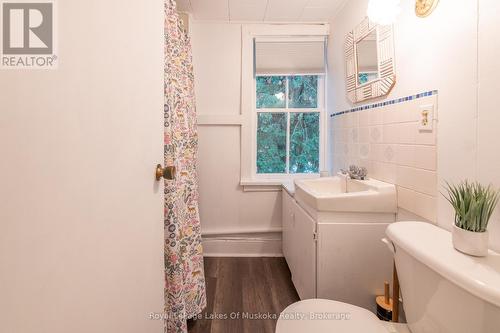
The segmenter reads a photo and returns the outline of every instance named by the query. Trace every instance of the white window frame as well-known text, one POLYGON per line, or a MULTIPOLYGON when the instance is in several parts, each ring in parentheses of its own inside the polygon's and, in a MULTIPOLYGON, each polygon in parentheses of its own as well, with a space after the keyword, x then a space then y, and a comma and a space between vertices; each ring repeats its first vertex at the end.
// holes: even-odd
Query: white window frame
MULTIPOLYGON (((241 185, 279 185, 289 180, 300 178, 318 177, 319 174, 304 173, 294 174, 257 174, 256 154, 257 150, 257 119, 256 96, 256 80, 254 74, 254 39, 258 37, 304 37, 308 36, 313 38, 329 36, 329 24, 285 24, 281 25, 263 24, 242 25, 242 54, 241 117, 242 121, 241 132, 241 185)), ((318 109, 293 109, 297 112, 306 112, 307 110, 320 111, 320 142, 319 171, 327 170, 327 162, 326 153, 328 149, 327 144, 327 102, 326 93, 327 79, 326 74, 318 80, 318 100, 318 109)), ((284 109, 268 109, 277 113, 284 109)), ((281 74, 288 76, 292 74, 281 74)), ((257 111, 262 112, 263 108, 257 111)))
POLYGON ((253 105, 253 110, 254 114, 252 122, 253 133, 254 135, 252 155, 252 174, 255 179, 273 179, 277 180, 309 177, 317 177, 324 166, 324 140, 325 135, 324 130, 324 124, 327 120, 325 116, 325 75, 311 74, 259 74, 254 78, 253 105), (313 75, 318 77, 317 96, 317 108, 288 108, 289 80, 286 78, 285 95, 285 108, 257 108, 257 99, 256 95, 257 81, 257 76, 303 76, 306 75, 313 75), (290 131, 290 113, 319 113, 319 135, 320 139, 319 146, 319 168, 318 173, 289 173, 290 131), (286 148, 287 152, 286 169, 287 173, 257 173, 257 141, 258 119, 258 113, 283 113, 287 114, 287 137, 286 148))

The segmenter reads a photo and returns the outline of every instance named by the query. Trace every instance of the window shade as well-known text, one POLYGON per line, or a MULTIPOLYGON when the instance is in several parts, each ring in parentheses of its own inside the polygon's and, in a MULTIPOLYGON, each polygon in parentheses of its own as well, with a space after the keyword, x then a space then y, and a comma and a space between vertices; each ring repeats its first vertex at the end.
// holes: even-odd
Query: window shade
POLYGON ((290 37, 288 38, 257 38, 254 40, 255 58, 255 72, 257 75, 270 74, 325 74, 325 37, 296 38, 290 37))

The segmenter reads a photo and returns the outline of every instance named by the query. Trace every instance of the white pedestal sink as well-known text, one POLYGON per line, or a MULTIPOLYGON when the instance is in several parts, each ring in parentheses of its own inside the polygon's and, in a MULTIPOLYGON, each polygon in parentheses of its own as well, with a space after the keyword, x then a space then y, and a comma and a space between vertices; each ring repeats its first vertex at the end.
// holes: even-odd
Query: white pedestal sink
POLYGON ((292 279, 301 299, 314 298, 323 298, 341 301, 360 306, 375 311, 374 295, 383 294, 383 281, 391 281, 393 260, 392 255, 381 241, 385 234, 386 227, 396 220, 397 202, 396 189, 394 185, 372 179, 362 180, 352 180, 342 175, 332 177, 299 180, 295 180, 295 196, 283 191, 283 252, 292 273, 292 279))

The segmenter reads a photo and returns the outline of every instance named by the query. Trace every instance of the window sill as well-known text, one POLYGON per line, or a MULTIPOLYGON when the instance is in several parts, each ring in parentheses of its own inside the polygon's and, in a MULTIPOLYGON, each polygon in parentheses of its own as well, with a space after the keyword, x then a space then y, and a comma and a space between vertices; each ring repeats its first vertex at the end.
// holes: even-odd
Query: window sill
POLYGON ((240 180, 240 184, 243 188, 244 192, 277 192, 282 190, 283 188, 288 189, 293 192, 295 179, 314 178, 318 178, 320 174, 304 174, 299 177, 298 176, 294 176, 279 178, 268 178, 270 179, 262 178, 257 179, 253 178, 246 178, 240 180))
POLYGON ((282 184, 288 180, 270 179, 241 179, 240 184, 243 188, 243 192, 277 192, 281 191, 282 184))

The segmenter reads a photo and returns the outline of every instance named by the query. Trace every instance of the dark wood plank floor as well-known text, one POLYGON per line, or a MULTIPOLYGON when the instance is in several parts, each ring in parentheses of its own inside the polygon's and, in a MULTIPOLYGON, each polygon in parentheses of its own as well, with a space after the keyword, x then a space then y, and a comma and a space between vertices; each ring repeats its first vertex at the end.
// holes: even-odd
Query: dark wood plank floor
POLYGON ((274 333, 277 318, 283 309, 300 299, 292 283, 290 272, 284 258, 205 258, 205 273, 207 289, 207 307, 198 319, 188 321, 189 333, 274 333))

